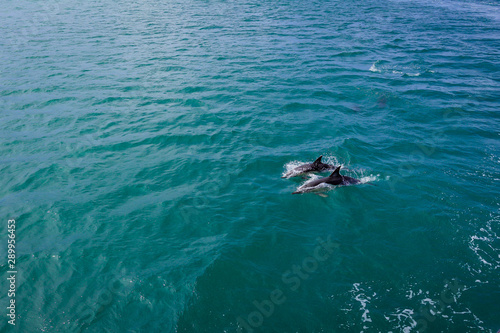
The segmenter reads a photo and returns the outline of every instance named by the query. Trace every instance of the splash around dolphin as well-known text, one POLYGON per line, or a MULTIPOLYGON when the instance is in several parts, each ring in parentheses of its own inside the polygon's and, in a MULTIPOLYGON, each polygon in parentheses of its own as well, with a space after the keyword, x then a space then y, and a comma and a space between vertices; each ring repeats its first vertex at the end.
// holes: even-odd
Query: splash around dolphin
POLYGON ((306 183, 301 186, 294 192, 291 194, 299 194, 309 192, 322 188, 325 184, 339 186, 352 185, 361 183, 361 181, 357 179, 351 177, 340 175, 341 166, 339 166, 327 177, 322 178, 311 181, 306 183))
POLYGON ((321 161, 323 156, 321 154, 313 163, 309 163, 298 166, 289 171, 284 174, 281 178, 289 178, 303 175, 308 173, 317 172, 321 172, 327 170, 334 170, 336 166, 324 163, 321 161))

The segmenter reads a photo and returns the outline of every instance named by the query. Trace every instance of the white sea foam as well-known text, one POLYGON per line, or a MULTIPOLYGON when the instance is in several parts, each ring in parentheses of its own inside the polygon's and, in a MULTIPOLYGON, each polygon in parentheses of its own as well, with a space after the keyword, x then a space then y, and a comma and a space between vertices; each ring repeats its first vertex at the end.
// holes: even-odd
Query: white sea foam
POLYGON ((414 310, 410 309, 406 309, 397 308, 394 313, 388 315, 384 315, 384 318, 389 322, 396 324, 396 327, 400 333, 401 332, 409 333, 417 326, 417 322, 413 318, 414 314, 414 310))
POLYGON ((364 184, 367 183, 371 183, 377 181, 379 175, 375 176, 376 175, 368 175, 370 176, 365 176, 358 179, 364 184))
POLYGON ((401 66, 396 64, 394 65, 390 64, 384 65, 380 64, 380 61, 376 61, 370 66, 369 71, 376 73, 385 73, 392 74, 405 77, 405 76, 410 77, 416 77, 420 76, 424 72, 431 73, 435 72, 431 70, 423 70, 418 66, 401 66))
POLYGON ((376 63, 378 62, 374 62, 369 69, 369 71, 373 72, 377 72, 379 73, 382 71, 376 67, 376 63))
POLYGON ((476 235, 471 235, 469 242, 469 247, 477 256, 480 262, 487 267, 496 270, 500 267, 500 250, 494 244, 500 240, 499 230, 498 226, 500 221, 500 217, 493 217, 491 220, 487 221, 484 227, 480 228, 476 235))

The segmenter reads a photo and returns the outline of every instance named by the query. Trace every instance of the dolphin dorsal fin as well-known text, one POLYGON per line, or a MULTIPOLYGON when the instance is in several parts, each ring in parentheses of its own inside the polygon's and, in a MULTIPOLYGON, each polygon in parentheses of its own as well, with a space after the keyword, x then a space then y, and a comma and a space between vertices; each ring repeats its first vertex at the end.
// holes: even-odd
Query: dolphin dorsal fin
POLYGON ((335 177, 340 176, 340 172, 339 174, 341 167, 340 165, 339 167, 338 167, 331 173, 329 177, 335 177))
POLYGON ((313 163, 313 164, 317 164, 321 163, 322 155, 318 157, 313 163))

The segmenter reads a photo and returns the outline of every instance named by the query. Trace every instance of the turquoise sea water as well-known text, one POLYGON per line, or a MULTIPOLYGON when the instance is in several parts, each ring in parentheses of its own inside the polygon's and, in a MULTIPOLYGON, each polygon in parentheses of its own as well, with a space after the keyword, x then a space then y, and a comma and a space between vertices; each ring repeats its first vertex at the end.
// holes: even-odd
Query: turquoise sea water
POLYGON ((1 269, 0 298, 0 331, 7 332, 495 332, 500 329, 500 144, 500 3, 486 0, 348 1, 79 1, 51 0, 45 1, 5 1, 0 12, 0 242, 1 269), (348 169, 343 173, 373 183, 331 189, 324 198, 312 193, 290 195, 305 179, 280 179, 284 171, 300 162, 311 162, 319 156, 348 169), (16 326, 9 325, 8 307, 7 219, 16 220, 16 326))

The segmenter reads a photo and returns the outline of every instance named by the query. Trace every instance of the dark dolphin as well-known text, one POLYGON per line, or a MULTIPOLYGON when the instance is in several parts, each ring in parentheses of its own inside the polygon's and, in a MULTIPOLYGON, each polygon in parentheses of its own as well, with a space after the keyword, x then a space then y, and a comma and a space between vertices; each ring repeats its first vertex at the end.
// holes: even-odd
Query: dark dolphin
POLYGON ((296 191, 291 194, 298 194, 303 193, 309 191, 313 189, 317 186, 324 183, 332 185, 351 185, 360 183, 361 181, 357 179, 351 177, 340 175, 341 166, 339 166, 327 177, 322 178, 306 183, 300 187, 297 191, 296 191))
POLYGON ((327 170, 331 170, 335 169, 335 166, 333 165, 326 164, 321 162, 322 156, 319 156, 313 163, 309 163, 301 165, 289 171, 283 176, 280 178, 288 178, 297 176, 312 172, 319 172, 327 170))

